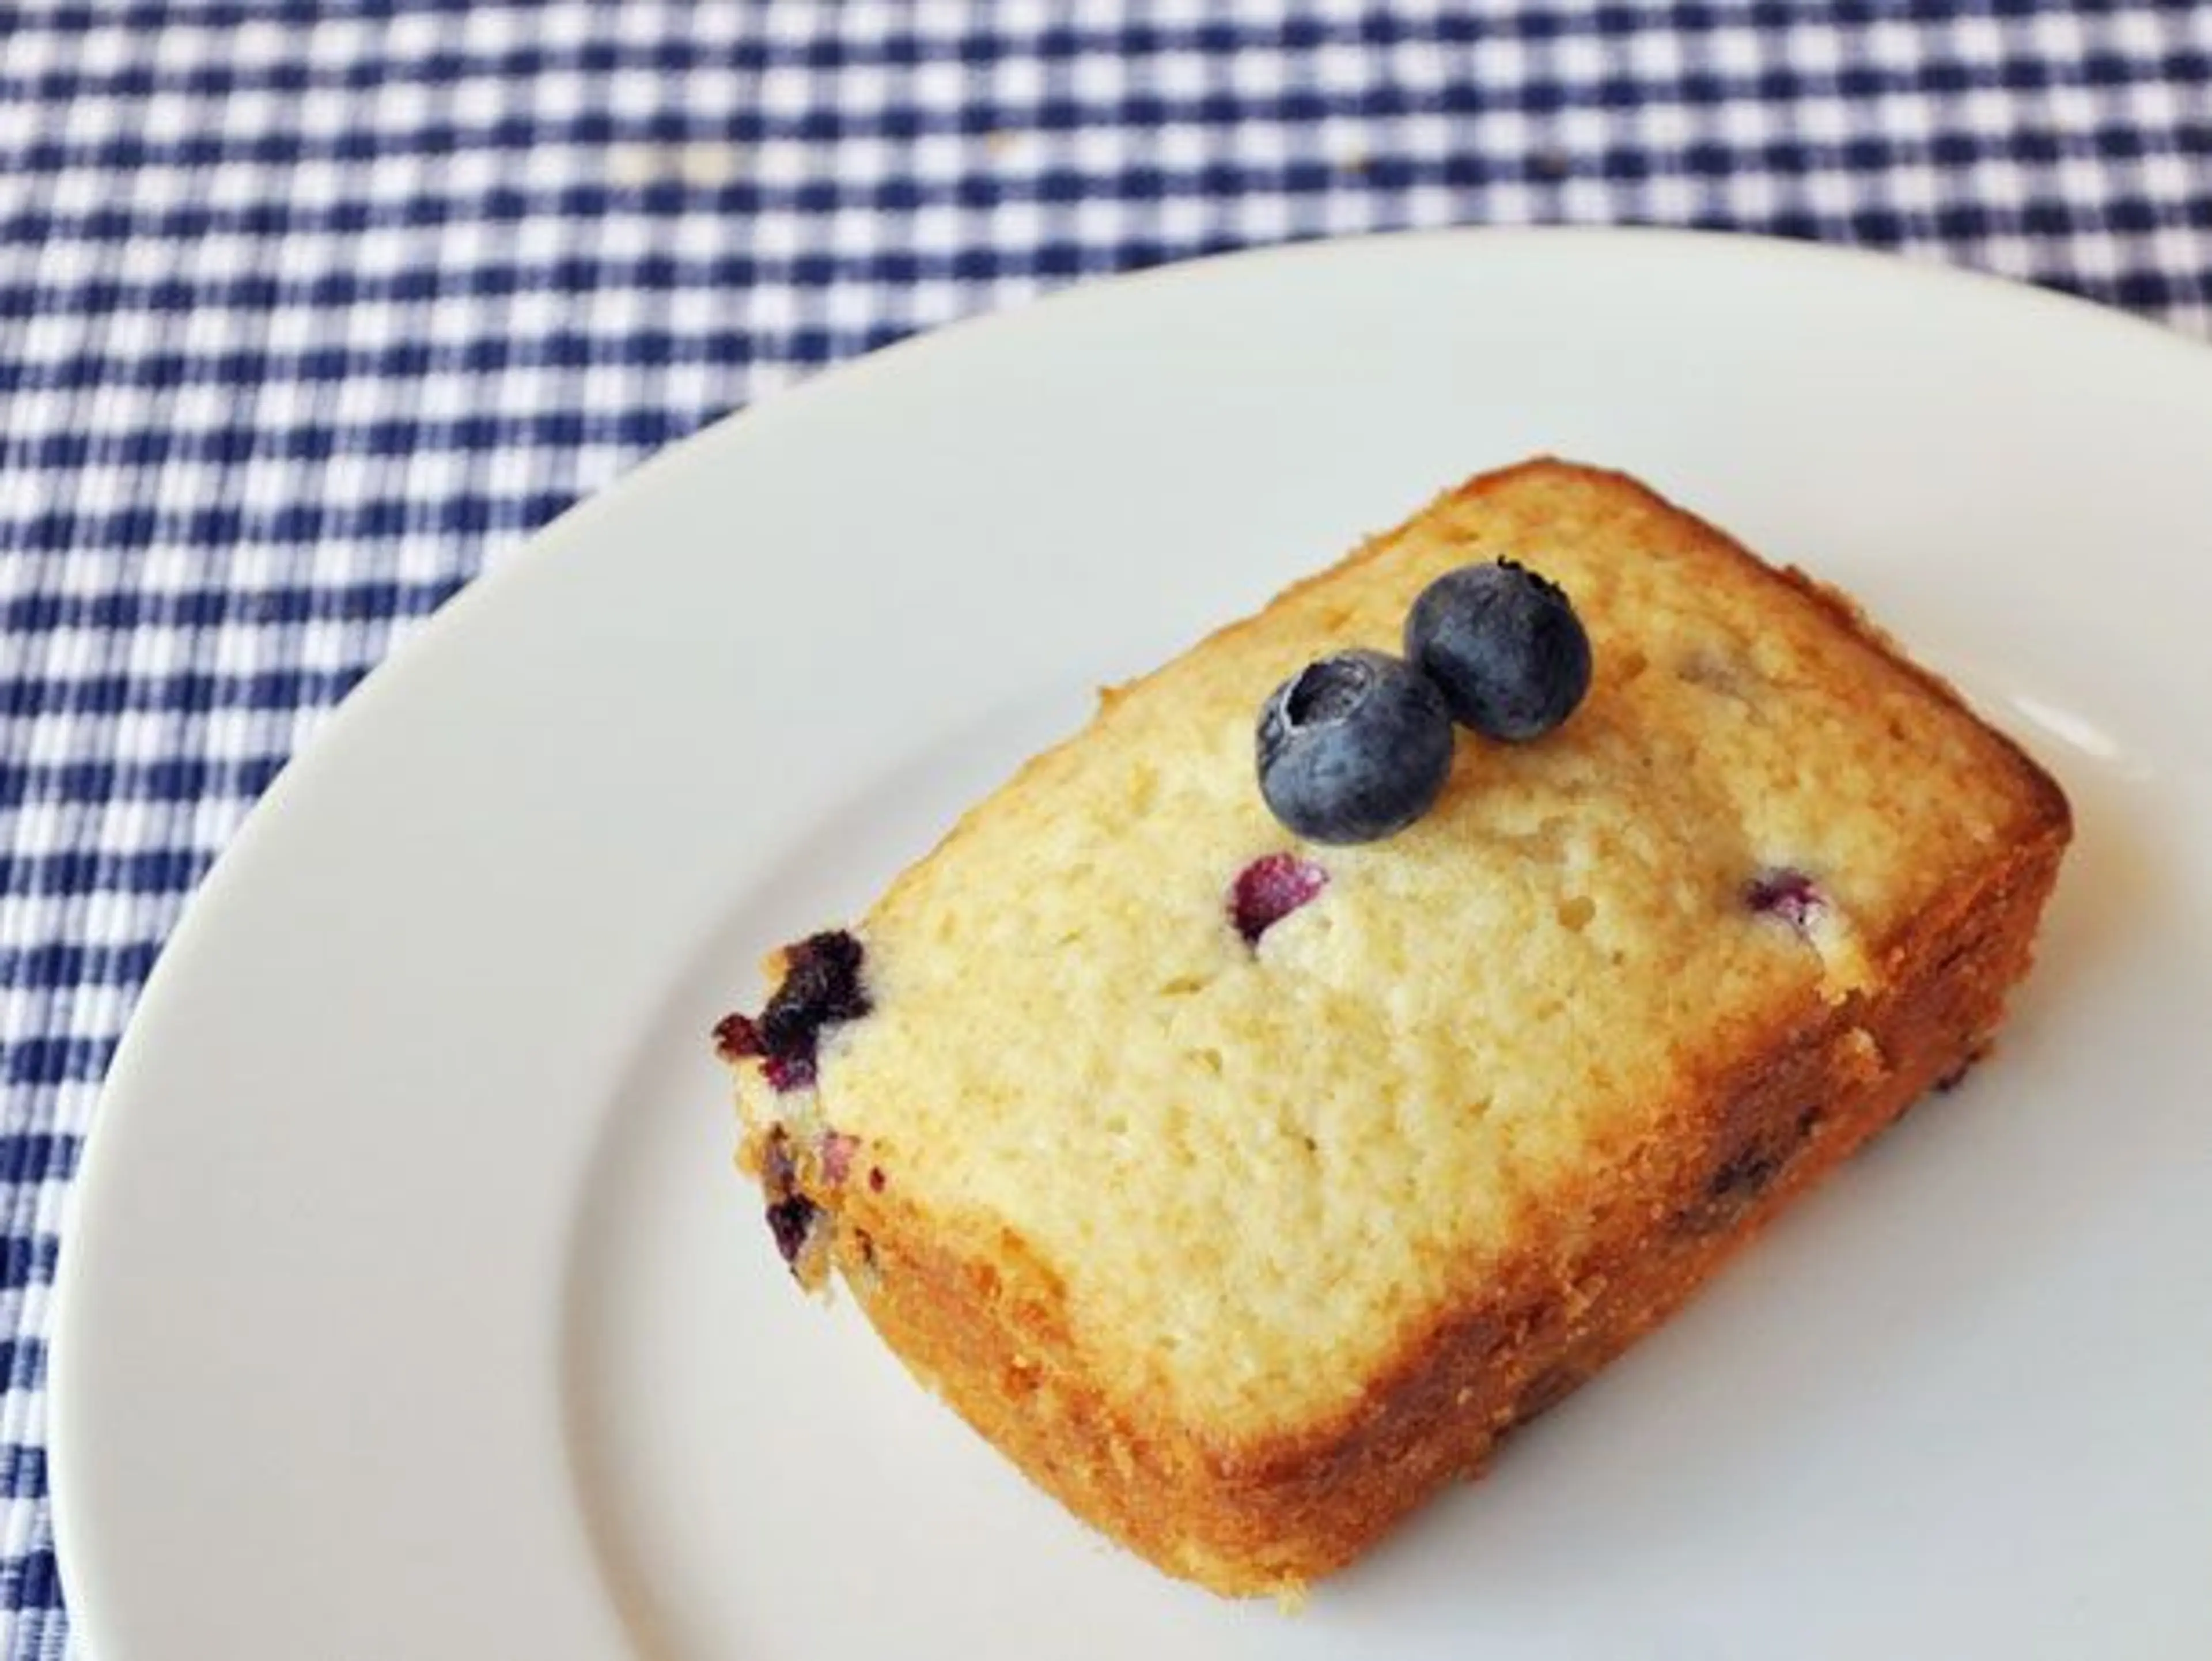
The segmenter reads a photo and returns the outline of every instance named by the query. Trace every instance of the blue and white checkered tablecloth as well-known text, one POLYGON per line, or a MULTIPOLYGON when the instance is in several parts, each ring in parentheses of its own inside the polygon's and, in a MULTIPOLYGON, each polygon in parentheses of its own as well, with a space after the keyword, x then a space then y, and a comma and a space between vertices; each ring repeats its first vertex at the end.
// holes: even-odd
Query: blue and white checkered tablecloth
POLYGON ((64 1203, 109 1054, 179 908, 260 791, 347 689, 437 604, 564 506, 702 423, 889 339, 1093 276, 1252 243, 1391 228, 1488 222, 1642 222, 1725 226, 1905 250, 2069 288, 2212 337, 2212 8, 2197 3, 1728 4, 1717 0, 1258 0, 1237 9, 1182 0, 1079 7, 1036 0, 823 0, 311 7, 0 3, 0 1646, 12 1658, 68 1652, 47 1511, 46 1348, 64 1203))

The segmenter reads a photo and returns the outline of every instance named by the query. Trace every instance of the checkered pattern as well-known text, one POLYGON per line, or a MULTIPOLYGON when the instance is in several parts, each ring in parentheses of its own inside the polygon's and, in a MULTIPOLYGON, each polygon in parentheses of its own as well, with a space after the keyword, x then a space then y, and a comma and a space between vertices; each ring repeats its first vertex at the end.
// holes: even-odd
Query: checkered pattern
POLYGON ((1256 0, 1236 9, 1191 0, 1079 7, 1037 0, 784 0, 307 9, 209 3, 0 6, 0 1649, 20 1658, 67 1652, 46 1511, 44 1378, 60 1213, 110 1050, 179 906, 261 789, 333 703, 423 615, 562 507, 702 422, 891 338, 1092 276, 1234 246, 1381 228, 1561 221, 1723 225, 1906 250, 2076 289, 2212 336, 2212 9, 2196 3, 1662 3, 1661 0, 1256 0))

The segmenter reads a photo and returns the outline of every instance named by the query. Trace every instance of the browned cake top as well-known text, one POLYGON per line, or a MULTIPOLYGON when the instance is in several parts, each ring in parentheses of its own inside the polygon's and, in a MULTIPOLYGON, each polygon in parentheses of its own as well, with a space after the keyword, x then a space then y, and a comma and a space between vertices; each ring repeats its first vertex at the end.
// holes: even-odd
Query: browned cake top
POLYGON ((1482 478, 1146 678, 1111 695, 1082 734, 1034 762, 896 884, 861 926, 872 1013, 824 1035, 818 1098, 744 1084, 749 1117, 819 1117, 895 1159, 902 1198, 982 1252, 1012 1237, 1060 1293, 1073 1340, 1103 1384, 1154 1398, 1225 1441, 1259 1438, 1353 1402, 1396 1345, 1536 1225, 1563 1240, 1606 1195, 1605 1180, 1686 1095, 1701 1091, 1758 1037, 1880 977, 1887 945, 1907 920, 2005 843, 2063 809, 2039 775, 1925 678, 1899 662, 1832 601, 1759 565, 1713 531, 1620 477, 1542 462, 1482 478), (1352 644, 1393 649, 1414 595, 1452 566, 1510 555, 1563 585, 1589 629, 1596 672, 1589 700, 1559 733, 1522 747, 1461 735, 1452 779, 1435 811, 1395 838, 1355 848, 1301 845, 1269 816, 1254 784, 1253 719, 1271 687, 1313 657, 1352 644), (1310 864, 1320 891, 1248 944, 1228 905, 1240 872, 1282 852, 1310 864))

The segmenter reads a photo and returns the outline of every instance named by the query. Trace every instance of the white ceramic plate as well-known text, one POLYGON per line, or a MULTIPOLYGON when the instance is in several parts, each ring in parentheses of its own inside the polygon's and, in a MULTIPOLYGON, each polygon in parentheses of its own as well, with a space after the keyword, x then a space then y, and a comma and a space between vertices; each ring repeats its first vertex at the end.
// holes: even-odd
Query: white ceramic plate
POLYGON ((53 1372, 61 1564, 93 1661, 940 1657, 2163 1657, 2212 1652, 2212 355, 2134 321, 1997 283, 1793 246, 1644 233, 1468 234, 1302 248, 1127 280, 889 351, 691 441, 559 524, 375 675, 252 818, 166 952, 118 1057, 82 1173, 53 1372), (852 910, 1024 752, 1081 719, 1091 686, 1143 668, 1469 472, 1544 448, 1631 468, 1766 550, 1841 582, 2033 745, 2073 793, 2081 824, 2037 977, 1996 1059, 1836 1179, 1689 1311, 1292 1619, 1171 1584, 1069 1522, 896 1369, 855 1316, 796 1298, 738 1180, 708 1022, 754 992, 760 949, 852 910))

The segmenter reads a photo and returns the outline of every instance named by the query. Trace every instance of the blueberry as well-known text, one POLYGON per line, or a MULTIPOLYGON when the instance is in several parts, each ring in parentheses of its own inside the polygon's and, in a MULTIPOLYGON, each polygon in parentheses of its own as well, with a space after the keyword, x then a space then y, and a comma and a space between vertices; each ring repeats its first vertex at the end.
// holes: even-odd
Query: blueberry
POLYGON ((1403 660, 1379 652, 1351 649, 1313 662, 1279 686, 1264 705, 1257 729, 1256 757, 1261 794, 1274 817, 1295 833, 1318 843, 1352 843, 1385 837, 1418 819, 1433 805, 1450 770, 1454 739, 1449 714, 1436 685, 1403 660))
POLYGON ((1510 560, 1457 569, 1436 580, 1417 598, 1404 630, 1407 656, 1438 684, 1455 719, 1489 738, 1516 742, 1536 739, 1557 727, 1578 706, 1590 684, 1591 660, 1589 638, 1567 596, 1558 586, 1510 560))
POLYGON ((865 952, 858 940, 841 930, 814 934, 785 948, 785 978, 757 1019, 737 1012, 724 1017, 713 1031, 715 1051, 726 1063, 758 1057, 768 1083, 779 1092, 810 1088, 815 1083, 818 1036, 824 1028, 863 1017, 872 1008, 860 974, 865 952))
POLYGON ((865 952, 858 940, 842 930, 820 932, 785 948, 785 979, 764 1008, 757 1027, 764 1052, 770 1056, 811 1054, 817 1033, 823 1027, 854 1019, 870 1013, 871 1005, 859 974, 865 952))

